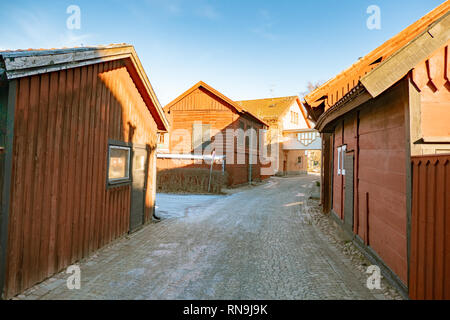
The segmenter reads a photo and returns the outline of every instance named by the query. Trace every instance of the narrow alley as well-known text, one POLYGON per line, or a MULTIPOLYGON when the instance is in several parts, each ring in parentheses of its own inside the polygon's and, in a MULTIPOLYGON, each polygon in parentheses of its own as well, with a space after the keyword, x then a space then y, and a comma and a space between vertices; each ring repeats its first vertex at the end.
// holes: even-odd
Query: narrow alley
POLYGON ((373 299, 377 298, 354 273, 358 272, 347 263, 345 257, 330 245, 310 222, 306 201, 318 176, 304 176, 289 178, 272 178, 264 184, 251 188, 246 187, 224 196, 158 195, 158 207, 157 214, 163 218, 161 222, 149 225, 137 232, 115 242, 79 264, 81 271, 81 289, 69 290, 66 285, 68 274, 62 272, 25 292, 18 298, 27 299, 373 299))

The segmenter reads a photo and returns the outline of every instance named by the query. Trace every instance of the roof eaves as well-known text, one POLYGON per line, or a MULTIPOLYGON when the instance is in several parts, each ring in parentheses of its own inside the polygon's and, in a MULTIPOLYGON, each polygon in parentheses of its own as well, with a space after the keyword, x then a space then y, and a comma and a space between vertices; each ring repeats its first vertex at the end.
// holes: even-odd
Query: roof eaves
MULTIPOLYGON (((409 32, 411 35, 411 27, 415 26, 421 30, 425 23, 429 21, 428 26, 424 29, 427 29, 448 13, 450 6, 450 1, 446 1, 424 16, 378 47, 373 50, 363 57, 356 61, 349 67, 338 74, 304 97, 304 100, 309 103, 310 108, 315 106, 314 100, 318 100, 319 94, 322 95, 327 92, 336 84, 343 79, 345 79, 350 73, 354 73, 352 76, 354 81, 358 82, 364 77, 363 73, 359 74, 366 64, 372 68, 365 73, 368 74, 383 63, 385 59, 389 58, 391 56, 385 57, 386 49, 397 46, 396 45, 400 38, 405 36, 405 32, 409 32), (381 62, 376 63, 381 57, 381 62)), ((396 50, 394 53, 404 47, 407 43, 396 50)), ((417 35, 413 37, 416 38, 417 35)))
POLYGON ((161 106, 133 46, 128 44, 116 44, 106 46, 88 47, 45 50, 29 50, 7 51, 0 52, 0 60, 4 66, 4 72, 7 80, 28 76, 63 70, 116 60, 129 58, 137 72, 139 77, 147 91, 161 121, 163 128, 158 129, 163 131, 169 129, 169 123, 165 116, 161 106))
POLYGON ((433 23, 424 31, 412 40, 367 74, 361 78, 361 82, 373 97, 376 97, 402 78, 421 61, 430 55, 450 40, 450 12, 448 12, 433 23))
POLYGON ((370 94, 361 83, 357 83, 359 84, 355 87, 335 104, 330 108, 320 115, 318 119, 314 128, 321 132, 324 132, 325 127, 340 116, 358 107, 373 98, 370 94))

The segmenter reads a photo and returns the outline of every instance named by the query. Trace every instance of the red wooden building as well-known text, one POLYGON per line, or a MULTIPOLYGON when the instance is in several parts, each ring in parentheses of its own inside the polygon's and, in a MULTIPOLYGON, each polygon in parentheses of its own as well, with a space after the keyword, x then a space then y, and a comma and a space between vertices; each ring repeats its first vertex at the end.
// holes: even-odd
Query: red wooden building
MULTIPOLYGON (((411 267, 411 232, 412 181, 411 156, 450 152, 450 88, 448 69, 448 54, 450 34, 449 1, 443 4, 361 59, 349 68, 305 97, 305 104, 311 117, 316 120, 316 127, 323 135, 322 202, 325 213, 330 211, 372 260, 381 266, 386 275, 406 293, 411 284, 409 276, 411 267)), ((449 257, 448 253, 436 252, 438 258, 449 257)), ((450 226, 447 227, 446 238, 450 231, 450 226)))
MULTIPOLYGON (((195 168, 201 167, 208 168, 209 166, 205 161, 187 160, 176 160, 168 156, 164 159, 164 154, 177 155, 191 155, 199 154, 209 156, 215 149, 217 157, 225 156, 224 170, 228 173, 228 185, 237 185, 261 179, 260 169, 261 165, 259 142, 262 134, 261 130, 267 128, 265 123, 230 99, 208 85, 200 81, 163 108, 171 126, 171 131, 163 136, 158 147, 158 170, 169 169, 178 167, 195 168), (233 132, 233 136, 228 135, 233 132)), ((215 168, 220 169, 221 165, 216 164, 215 168)))
POLYGON ((0 52, 0 100, 2 128, 0 182, 2 188, 0 230, 0 293, 6 299, 17 294, 88 255, 115 239, 138 228, 151 219, 154 207, 157 133, 167 131, 168 123, 133 46, 128 45, 113 45, 102 47, 93 47, 53 50, 0 52))

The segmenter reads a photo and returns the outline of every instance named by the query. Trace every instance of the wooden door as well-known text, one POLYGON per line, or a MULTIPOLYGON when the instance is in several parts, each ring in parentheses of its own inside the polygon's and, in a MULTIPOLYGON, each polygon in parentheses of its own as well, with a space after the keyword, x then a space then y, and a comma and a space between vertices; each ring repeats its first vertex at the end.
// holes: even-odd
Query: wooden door
POLYGON ((148 152, 146 146, 133 146, 132 175, 131 207, 130 212, 130 231, 132 232, 140 228, 144 224, 145 214, 145 206, 146 184, 148 173, 148 152))
POLYGON ((345 229, 351 233, 353 232, 354 206, 354 157, 353 152, 345 155, 344 163, 345 175, 345 187, 344 210, 344 225, 345 229))

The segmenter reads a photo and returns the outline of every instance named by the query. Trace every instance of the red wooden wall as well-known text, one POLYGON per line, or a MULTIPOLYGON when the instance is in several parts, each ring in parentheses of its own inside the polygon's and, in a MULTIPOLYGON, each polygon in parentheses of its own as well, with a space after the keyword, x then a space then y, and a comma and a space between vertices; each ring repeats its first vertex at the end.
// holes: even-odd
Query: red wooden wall
POLYGON ((366 106, 360 110, 359 115, 355 113, 348 115, 339 122, 334 131, 333 204, 333 210, 342 220, 344 214, 345 176, 337 175, 337 148, 342 145, 347 145, 347 152, 353 152, 355 158, 354 181, 354 232, 381 257, 387 266, 406 284, 407 280, 406 187, 406 148, 405 107, 408 102, 407 81, 402 81, 366 106))
MULTIPOLYGON (((115 61, 22 78, 18 82, 14 137, 6 283, 5 297, 10 297, 39 282, 88 255, 129 230, 130 200, 130 185, 106 189, 108 139, 144 144, 154 150, 156 145, 156 125, 129 74, 124 61, 115 61)), ((150 169, 146 203, 148 220, 154 201, 154 170, 150 169)), ((151 153, 150 168, 155 168, 154 152, 151 153)))
POLYGON ((412 299, 450 299, 450 155, 416 156, 412 158, 412 208, 411 231, 410 272, 409 281, 409 294, 412 299))

